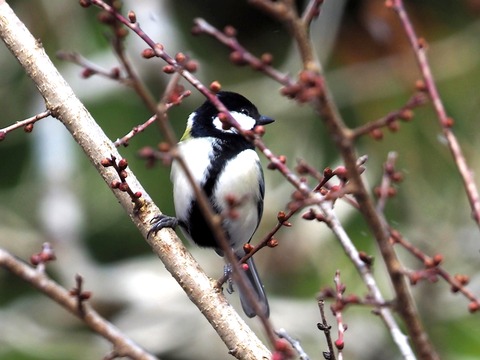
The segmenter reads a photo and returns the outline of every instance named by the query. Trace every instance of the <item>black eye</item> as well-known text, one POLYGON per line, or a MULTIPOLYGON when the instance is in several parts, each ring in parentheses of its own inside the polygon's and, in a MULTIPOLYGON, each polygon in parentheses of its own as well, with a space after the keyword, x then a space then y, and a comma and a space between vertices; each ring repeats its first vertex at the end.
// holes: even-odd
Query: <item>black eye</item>
POLYGON ((250 111, 247 109, 243 109, 242 108, 241 113, 247 116, 250 116, 250 111))

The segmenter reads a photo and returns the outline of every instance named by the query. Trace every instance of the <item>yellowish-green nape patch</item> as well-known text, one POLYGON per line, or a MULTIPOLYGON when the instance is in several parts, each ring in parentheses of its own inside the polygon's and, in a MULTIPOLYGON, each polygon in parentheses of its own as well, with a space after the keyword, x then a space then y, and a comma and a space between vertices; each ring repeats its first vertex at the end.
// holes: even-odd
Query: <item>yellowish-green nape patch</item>
POLYGON ((191 136, 191 124, 192 123, 188 122, 185 131, 182 136, 180 140, 181 141, 183 141, 189 139, 191 136))

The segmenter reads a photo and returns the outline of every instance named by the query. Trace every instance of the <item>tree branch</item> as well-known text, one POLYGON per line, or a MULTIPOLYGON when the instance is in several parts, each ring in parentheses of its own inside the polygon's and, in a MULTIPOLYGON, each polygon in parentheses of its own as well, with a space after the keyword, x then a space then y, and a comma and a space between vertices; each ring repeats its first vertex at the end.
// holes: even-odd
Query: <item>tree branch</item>
POLYGON ((81 320, 94 331, 102 336, 113 344, 115 354, 119 356, 125 356, 139 360, 154 360, 158 358, 148 353, 131 340, 126 337, 120 330, 101 316, 86 302, 82 300, 80 308, 78 298, 71 295, 70 292, 51 279, 43 272, 33 268, 15 257, 6 251, 0 248, 0 266, 13 274, 26 281, 45 294, 81 320))
POLYGON ((403 320, 416 350, 422 359, 438 359, 436 352, 425 331, 403 272, 403 268, 389 240, 389 234, 375 208, 374 204, 360 173, 357 169, 357 158, 354 134, 352 130, 346 126, 337 108, 325 79, 321 73, 321 63, 311 64, 315 60, 313 46, 308 35, 308 28, 302 23, 291 2, 286 0, 275 2, 268 0, 251 0, 251 2, 278 20, 284 23, 296 41, 299 48, 303 64, 303 71, 299 78, 305 77, 311 89, 303 99, 297 98, 301 102, 309 102, 324 122, 344 162, 349 178, 355 190, 353 194, 359 206, 359 209, 376 240, 385 263, 397 297, 397 309, 403 320))
POLYGON ((454 124, 454 120, 448 116, 439 93, 433 76, 430 67, 426 52, 427 45, 424 39, 417 37, 415 30, 404 7, 402 0, 387 1, 387 5, 395 10, 402 24, 408 39, 414 52, 427 91, 431 99, 440 125, 460 175, 464 184, 466 193, 472 212, 472 217, 480 228, 480 197, 479 192, 474 180, 472 172, 468 165, 460 145, 452 129, 454 124))
MULTIPOLYGON (((245 359, 254 359, 269 358, 269 352, 217 289, 214 281, 208 278, 172 230, 165 229, 147 239, 151 218, 160 212, 146 192, 130 170, 126 168, 130 188, 136 192, 141 192, 142 207, 135 211, 129 196, 123 192, 113 190, 114 194, 133 222, 172 275, 179 283, 192 301, 209 321, 235 357, 245 359)), ((102 167, 102 160, 114 156, 118 159, 122 158, 114 146, 75 95, 49 59, 41 45, 18 18, 4 0, 0 0, 0 35, 10 50, 31 78, 44 98, 48 110, 63 123, 107 184, 118 178, 116 172, 110 167, 102 167)))

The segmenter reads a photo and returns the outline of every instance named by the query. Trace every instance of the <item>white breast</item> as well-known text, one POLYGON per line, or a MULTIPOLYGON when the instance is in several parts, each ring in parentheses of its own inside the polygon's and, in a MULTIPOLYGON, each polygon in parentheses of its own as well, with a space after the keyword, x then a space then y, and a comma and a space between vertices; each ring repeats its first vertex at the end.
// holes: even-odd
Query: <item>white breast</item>
POLYGON ((241 248, 245 243, 249 241, 257 227, 259 221, 258 212, 258 203, 261 199, 259 184, 261 174, 258 156, 254 150, 249 149, 242 152, 236 157, 227 162, 223 172, 220 174, 218 182, 214 191, 216 204, 222 209, 227 209, 226 199, 228 195, 232 195, 241 202, 241 205, 235 209, 239 214, 238 218, 232 219, 225 218, 224 227, 229 232, 232 247, 237 250, 241 248))
MULTIPOLYGON (((192 138, 178 144, 179 151, 185 160, 192 175, 197 183, 201 184, 202 180, 205 176, 206 171, 210 163, 210 159, 212 152, 211 142, 206 138, 192 138)), ((172 162, 171 176, 171 180, 174 186, 174 198, 176 217, 180 220, 186 221, 191 201, 194 197, 194 192, 187 177, 176 161, 172 162)))
MULTIPOLYGON (((254 150, 249 149, 242 152, 237 156, 228 161, 219 176, 218 181, 213 191, 214 195, 214 205, 222 211, 227 210, 228 206, 225 199, 230 195, 241 201, 241 205, 235 209, 239 215, 236 219, 225 218, 223 225, 230 235, 231 247, 238 251, 245 243, 249 241, 257 227, 259 221, 258 210, 258 203, 261 199, 259 184, 261 177, 261 171, 258 156, 254 150)), ((179 150, 186 162, 196 182, 200 185, 204 183, 210 163, 210 159, 213 154, 211 142, 208 138, 191 138, 179 144, 179 150)), ((178 163, 174 161, 172 165, 171 178, 174 185, 174 197, 176 216, 179 220, 187 221, 189 208, 192 200, 195 196, 192 188, 187 178, 178 163)))

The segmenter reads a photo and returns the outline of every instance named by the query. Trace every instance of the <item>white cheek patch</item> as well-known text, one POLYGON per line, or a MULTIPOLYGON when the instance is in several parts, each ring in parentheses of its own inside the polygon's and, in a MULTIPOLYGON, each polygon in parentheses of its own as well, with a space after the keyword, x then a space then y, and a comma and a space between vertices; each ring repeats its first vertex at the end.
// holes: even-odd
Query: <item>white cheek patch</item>
POLYGON ((190 127, 191 128, 193 124, 193 119, 198 115, 196 114, 198 113, 194 112, 190 114, 187 120, 187 127, 190 127))
MULTIPOLYGON (((231 114, 238 123, 243 130, 252 130, 254 127, 256 123, 255 119, 245 114, 233 111, 231 114)), ((235 133, 239 132, 234 128, 233 127, 228 130, 223 130, 223 124, 218 117, 215 117, 213 121, 214 126, 218 129, 225 132, 235 133)))

